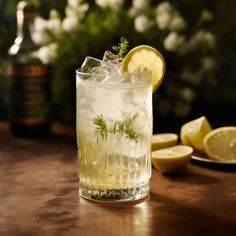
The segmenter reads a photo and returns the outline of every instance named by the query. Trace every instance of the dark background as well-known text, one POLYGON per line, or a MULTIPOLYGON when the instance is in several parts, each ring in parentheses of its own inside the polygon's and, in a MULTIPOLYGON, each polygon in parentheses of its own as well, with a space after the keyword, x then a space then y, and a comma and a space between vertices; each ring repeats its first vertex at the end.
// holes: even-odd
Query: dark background
MULTIPOLYGON (((187 121, 198 117, 204 115, 209 119, 213 126, 232 125, 236 125, 236 42, 236 31, 235 0, 229 0, 223 1, 219 0, 176 0, 170 2, 178 9, 185 18, 190 28, 193 25, 202 9, 207 9, 212 12, 214 16, 213 20, 206 25, 206 29, 214 33, 217 39, 217 45, 215 49, 215 56, 218 63, 218 67, 215 75, 217 83, 210 85, 203 84, 196 89, 197 95, 196 99, 191 103, 191 112, 183 117, 179 117, 170 112, 164 115, 159 113, 158 106, 158 95, 153 94, 154 128, 154 132, 159 131, 179 130, 180 126, 187 121)), ((14 0, 0 0, 0 70, 0 120, 7 120, 8 82, 4 76, 4 67, 7 61, 7 50, 13 43, 15 37, 16 27, 15 9, 18 1, 14 0)), ((74 82, 72 79, 70 84, 64 85, 57 82, 53 86, 64 86, 68 92, 59 96, 67 98, 62 101, 55 96, 55 100, 53 106, 55 116, 53 120, 58 120, 69 123, 74 124, 75 120, 75 95, 74 82)), ((63 15, 66 2, 65 0, 60 1, 52 0, 34 0, 41 15, 47 19, 50 9, 55 8, 63 15)), ((131 31, 129 36, 129 25, 124 29, 120 29, 123 35, 132 40, 131 46, 143 43, 151 44, 155 45, 154 38, 150 37, 135 33, 131 31)), ((168 70, 174 73, 178 73, 178 69, 173 61, 174 55, 165 51, 160 48, 167 62, 167 72, 165 81, 169 80, 172 77, 168 70)), ((107 36, 107 42, 103 43, 97 51, 93 52, 93 56, 101 57, 102 53, 108 48, 108 49, 114 44, 113 40, 118 40, 120 32, 111 37, 107 36)), ((74 77, 74 71, 82 61, 82 53, 76 65, 72 63, 66 70, 63 76, 74 77)), ((164 95, 167 83, 165 82, 161 87, 159 93, 164 95)), ((151 1, 153 6, 162 1, 151 1)), ((94 1, 83 1, 89 3, 94 6, 94 1)), ((125 5, 129 5, 131 1, 125 1, 125 5)), ((60 81, 58 73, 55 77, 60 81)), ((62 62, 58 61, 55 67, 62 62)), ((70 44, 69 40, 66 44, 70 44)), ((182 66, 185 66, 183 61, 182 66)))

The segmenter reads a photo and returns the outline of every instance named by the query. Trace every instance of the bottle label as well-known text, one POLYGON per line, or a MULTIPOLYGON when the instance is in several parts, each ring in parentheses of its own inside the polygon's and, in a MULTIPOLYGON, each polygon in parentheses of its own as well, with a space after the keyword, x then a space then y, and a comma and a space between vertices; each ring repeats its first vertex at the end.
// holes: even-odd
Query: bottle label
POLYGON ((48 66, 38 64, 29 64, 25 65, 19 64, 9 65, 7 71, 8 75, 10 79, 10 121, 15 123, 24 124, 39 124, 48 123, 50 120, 50 101, 51 97, 50 80, 50 67, 48 66))

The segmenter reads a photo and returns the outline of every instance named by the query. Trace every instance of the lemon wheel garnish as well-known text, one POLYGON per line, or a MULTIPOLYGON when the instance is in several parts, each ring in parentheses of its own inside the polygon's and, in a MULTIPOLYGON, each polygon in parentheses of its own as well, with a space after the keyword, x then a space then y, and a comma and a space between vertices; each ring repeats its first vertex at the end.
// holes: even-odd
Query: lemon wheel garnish
POLYGON ((223 127, 215 129, 208 133, 204 139, 204 148, 207 155, 210 159, 218 161, 231 162, 235 162, 236 160, 236 127, 234 126, 230 126, 226 127, 223 127))
POLYGON ((162 149, 152 152, 152 163, 155 168, 160 171, 164 173, 168 173, 181 171, 182 170, 186 167, 190 160, 191 156, 193 152, 193 148, 190 147, 185 145, 177 145, 175 146, 162 149))
POLYGON ((144 66, 144 70, 146 70, 151 73, 152 87, 153 92, 155 92, 162 82, 165 73, 166 65, 165 61, 162 55, 159 51, 152 47, 147 45, 140 45, 130 50, 123 60, 121 66, 121 71, 122 73, 129 72, 133 72, 139 65, 144 66))
POLYGON ((181 127, 180 137, 181 141, 184 145, 187 145, 193 147, 196 151, 203 152, 204 150, 203 141, 205 137, 212 129, 211 125, 210 124, 205 116, 203 116, 199 118, 188 122, 181 127))
POLYGON ((176 145, 178 140, 178 135, 177 135, 173 133, 161 133, 157 134, 154 134, 152 137, 152 151, 154 151, 160 149, 165 148, 176 145))

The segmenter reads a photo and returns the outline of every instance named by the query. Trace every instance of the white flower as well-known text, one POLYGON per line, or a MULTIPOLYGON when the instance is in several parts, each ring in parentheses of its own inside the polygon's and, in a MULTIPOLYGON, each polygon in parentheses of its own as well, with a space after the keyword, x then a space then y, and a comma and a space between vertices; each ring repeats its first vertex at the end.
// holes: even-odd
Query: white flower
POLYGON ((43 19, 43 18, 39 16, 35 18, 34 23, 35 30, 39 31, 40 32, 45 31, 47 28, 47 20, 43 19))
POLYGON ((187 102, 191 103, 196 97, 196 93, 189 87, 185 88, 184 88, 182 92, 182 96, 187 102))
POLYGON ((46 46, 41 47, 38 51, 38 55, 42 62, 45 64, 51 63, 55 58, 56 56, 58 45, 56 43, 52 43, 46 46))
POLYGON ((56 19, 54 18, 59 19, 60 19, 60 16, 57 10, 53 9, 51 9, 49 14, 49 18, 52 19, 56 19))
POLYGON ((169 51, 174 51, 172 52, 179 50, 182 45, 183 45, 184 41, 185 41, 184 36, 179 35, 177 32, 171 32, 165 39, 163 43, 164 43, 164 47, 169 51))
POLYGON ((56 36, 58 36, 61 32, 62 31, 61 24, 62 24, 60 19, 58 18, 52 18, 48 20, 47 23, 47 29, 56 36))
POLYGON ((134 25, 136 31, 141 33, 145 31, 151 26, 151 22, 148 18, 148 17, 144 15, 139 15, 141 16, 138 16, 135 18, 134 25))
POLYGON ((62 24, 62 29, 67 32, 72 32, 78 29, 79 27, 79 22, 77 16, 73 15, 75 16, 71 15, 73 16, 68 16, 63 19, 62 24))
POLYGON ((139 12, 136 8, 132 7, 128 10, 128 16, 132 18, 136 16, 136 14, 137 16, 139 12))
POLYGON ((171 13, 173 11, 173 7, 172 6, 169 2, 166 1, 161 3, 157 6, 156 10, 156 14, 159 14, 168 13, 166 12, 171 13))
POLYGON ((177 31, 182 30, 186 27, 186 23, 183 17, 179 15, 178 11, 174 8, 172 6, 169 2, 164 2, 160 4, 159 4, 156 9, 156 22, 158 27, 162 30, 167 29, 177 31))
POLYGON ((46 32, 42 32, 36 31, 34 33, 33 31, 32 37, 33 41, 37 44, 40 45, 44 45, 50 42, 50 38, 46 32))
POLYGON ((112 9, 116 11, 121 9, 122 5, 123 7, 124 0, 96 0, 96 2, 95 0, 96 4, 102 8, 105 8, 110 7, 112 9))
POLYGON ((48 34, 48 31, 56 36, 60 35, 60 34, 62 31, 61 25, 61 21, 59 15, 59 14, 56 10, 52 9, 50 12, 49 16, 49 20, 46 20, 41 17, 36 17, 34 23, 34 30, 32 36, 33 39, 36 44, 42 44, 40 45, 46 44, 50 42, 50 38, 48 34))
POLYGON ((193 71, 187 68, 184 68, 180 75, 181 79, 188 82, 193 85, 199 85, 201 83, 202 79, 202 72, 200 70, 196 71, 193 71))
POLYGON ((102 8, 108 7, 106 6, 108 5, 107 0, 95 0, 95 3, 102 8))
POLYGON ((77 13, 78 11, 83 18, 86 12, 87 12, 89 8, 89 4, 85 3, 83 4, 81 4, 77 9, 77 13))
POLYGON ((67 5, 65 8, 65 15, 68 17, 77 15, 76 14, 75 8, 70 7, 72 6, 67 5))
POLYGON ((79 4, 78 0, 67 0, 67 5, 73 8, 74 6, 76 8, 79 4))
POLYGON ((204 39, 204 40, 209 48, 214 48, 216 43, 216 38, 214 34, 213 36, 213 34, 209 32, 205 32, 204 39))
POLYGON ((213 70, 216 66, 216 62, 212 57, 206 56, 207 57, 203 57, 202 60, 202 69, 205 71, 209 71, 213 70))
POLYGON ((89 5, 87 3, 83 3, 85 4, 78 5, 75 7, 73 7, 69 5, 66 6, 65 11, 66 16, 69 17, 74 16, 72 17, 76 16, 80 19, 82 19, 85 15, 85 14, 89 8, 89 5))
POLYGON ((149 6, 149 0, 133 0, 132 3, 132 4, 135 9, 142 10, 148 7, 146 6, 149 6))
POLYGON ((170 30, 175 30, 177 31, 182 30, 186 27, 186 23, 183 17, 178 15, 177 15, 173 17, 170 23, 170 30))
POLYGON ((214 48, 215 46, 216 40, 215 36, 211 33, 207 31, 203 30, 198 30, 189 41, 188 45, 188 49, 191 50, 193 50, 199 47, 200 46, 204 46, 210 48, 214 48))
POLYGON ((168 12, 164 12, 160 14, 157 14, 156 17, 156 21, 157 25, 161 30, 168 29, 170 25, 172 17, 170 13, 168 12))
POLYGON ((47 29, 47 21, 40 17, 36 17, 34 23, 33 29, 32 36, 33 41, 37 44, 47 44, 50 40, 50 39, 46 31, 47 29))
POLYGON ((203 48, 214 49, 216 44, 216 39, 215 35, 207 31, 203 30, 199 30, 184 44, 180 52, 183 56, 184 55, 193 51, 199 50, 199 48, 203 48))
POLYGON ((61 20, 59 14, 55 9, 52 9, 50 12, 49 16, 49 20, 47 22, 47 30, 49 31, 56 36, 60 35, 61 31, 62 33, 61 20))
POLYGON ((128 14, 130 17, 134 17, 138 15, 143 14, 143 13, 148 6, 149 6, 150 2, 150 0, 133 0, 132 3, 132 7, 128 10, 128 14))
POLYGON ((68 0, 68 4, 65 9, 65 12, 66 16, 63 20, 62 25, 62 29, 67 32, 72 32, 78 29, 79 27, 79 20, 83 18, 85 18, 84 17, 86 13, 89 8, 89 6, 87 3, 81 4, 80 4, 78 0, 68 0))

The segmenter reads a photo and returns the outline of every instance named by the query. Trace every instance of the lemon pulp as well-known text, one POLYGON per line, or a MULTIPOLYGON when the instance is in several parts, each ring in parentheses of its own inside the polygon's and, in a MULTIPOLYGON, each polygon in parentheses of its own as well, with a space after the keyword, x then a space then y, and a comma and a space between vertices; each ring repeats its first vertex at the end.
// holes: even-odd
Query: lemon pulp
POLYGON ((190 158, 193 152, 193 148, 190 147, 185 145, 178 145, 171 147, 162 149, 152 152, 152 163, 155 168, 160 171, 164 173, 178 172, 183 170, 186 167, 190 160, 190 158))
POLYGON ((223 127, 215 129, 208 133, 204 139, 204 148, 206 153, 209 158, 215 160, 220 161, 231 162, 235 162, 236 160, 236 127, 232 126, 227 126, 229 127, 223 127))
POLYGON ((191 146, 192 147, 196 150, 202 152, 204 151, 204 148, 203 141, 205 137, 212 129, 211 125, 210 124, 205 116, 203 116, 199 118, 186 123, 181 128, 180 136, 181 142, 185 145, 191 146))
POLYGON ((177 135, 173 133, 161 133, 159 134, 154 134, 152 137, 152 151, 153 151, 164 148, 176 145, 178 140, 178 135, 177 135))

